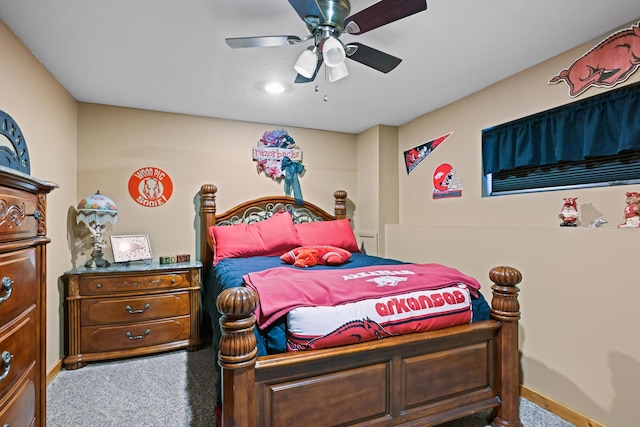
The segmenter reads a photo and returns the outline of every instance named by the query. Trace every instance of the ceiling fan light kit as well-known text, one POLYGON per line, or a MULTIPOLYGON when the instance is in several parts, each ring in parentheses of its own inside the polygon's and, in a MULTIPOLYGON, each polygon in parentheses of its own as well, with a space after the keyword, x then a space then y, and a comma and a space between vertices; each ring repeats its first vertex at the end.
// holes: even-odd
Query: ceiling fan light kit
POLYGON ((349 74, 347 66, 345 62, 342 63, 334 67, 327 67, 327 73, 329 81, 332 83, 341 79, 348 76, 349 74))
POLYGON ((232 48, 240 48, 294 45, 313 39, 314 44, 301 53, 293 67, 298 74, 294 83, 303 83, 312 82, 322 64, 326 65, 328 79, 331 83, 349 75, 345 62, 346 57, 383 73, 388 73, 400 64, 401 59, 360 43, 344 43, 339 39, 342 34, 358 35, 425 10, 427 6, 426 0, 382 0, 350 16, 350 0, 287 0, 305 24, 310 34, 303 38, 291 35, 227 38, 226 43, 232 48))
POLYGON ((345 49, 342 44, 336 37, 330 36, 323 43, 322 51, 325 64, 329 67, 336 67, 343 63, 346 57, 345 49))
POLYGON ((297 60, 294 66, 295 71, 302 76, 308 79, 312 77, 315 72, 319 59, 320 59, 317 53, 317 48, 314 46, 312 46, 303 51, 297 60))

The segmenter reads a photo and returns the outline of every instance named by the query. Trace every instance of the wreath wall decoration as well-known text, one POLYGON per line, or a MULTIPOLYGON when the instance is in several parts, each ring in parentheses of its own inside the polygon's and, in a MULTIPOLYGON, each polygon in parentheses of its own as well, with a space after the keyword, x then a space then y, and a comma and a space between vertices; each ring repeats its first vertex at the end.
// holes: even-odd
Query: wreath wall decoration
POLYGON ((256 165, 258 173, 264 173, 266 177, 278 182, 284 179, 284 190, 286 195, 289 196, 293 193, 294 201, 296 205, 303 205, 302 194, 298 177, 304 175, 305 168, 302 162, 302 151, 297 146, 293 138, 284 130, 274 130, 265 132, 260 139, 257 145, 253 150, 253 160, 257 162, 256 165))

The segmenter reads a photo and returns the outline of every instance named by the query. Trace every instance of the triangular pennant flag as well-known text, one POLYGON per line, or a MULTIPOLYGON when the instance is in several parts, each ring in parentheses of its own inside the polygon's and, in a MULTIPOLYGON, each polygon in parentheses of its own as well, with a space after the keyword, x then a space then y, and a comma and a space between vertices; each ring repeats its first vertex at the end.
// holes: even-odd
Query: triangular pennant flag
POLYGON ((404 151, 405 161, 407 171, 407 175, 438 146, 448 138, 453 132, 450 132, 431 141, 427 142, 408 150, 404 151))

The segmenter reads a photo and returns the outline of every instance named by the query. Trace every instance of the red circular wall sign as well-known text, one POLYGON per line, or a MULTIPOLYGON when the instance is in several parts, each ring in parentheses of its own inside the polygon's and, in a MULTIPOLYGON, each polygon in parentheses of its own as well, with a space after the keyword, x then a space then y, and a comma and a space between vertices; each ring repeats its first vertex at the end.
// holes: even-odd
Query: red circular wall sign
POLYGON ((173 186, 172 181, 168 174, 159 168, 151 167, 145 167, 138 170, 132 174, 129 180, 128 187, 129 193, 133 200, 139 204, 146 207, 157 207, 166 203, 171 197, 173 190, 173 186))

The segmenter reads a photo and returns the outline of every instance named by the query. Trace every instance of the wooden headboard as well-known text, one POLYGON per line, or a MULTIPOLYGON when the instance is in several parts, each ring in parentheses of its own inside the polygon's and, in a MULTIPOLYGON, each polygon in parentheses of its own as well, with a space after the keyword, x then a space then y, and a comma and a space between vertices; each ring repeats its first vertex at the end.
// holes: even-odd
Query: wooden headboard
POLYGON ((204 267, 212 266, 213 256, 212 243, 209 228, 214 225, 230 225, 242 223, 250 223, 265 220, 277 212, 285 210, 291 212, 294 222, 298 223, 342 219, 346 218, 346 201, 347 193, 341 189, 334 192, 334 214, 331 214, 311 203, 305 201, 303 206, 295 206, 293 197, 281 196, 270 196, 247 201, 236 206, 219 215, 216 215, 216 198, 217 186, 210 184, 203 184, 199 193, 200 207, 199 211, 200 219, 200 257, 204 267))

